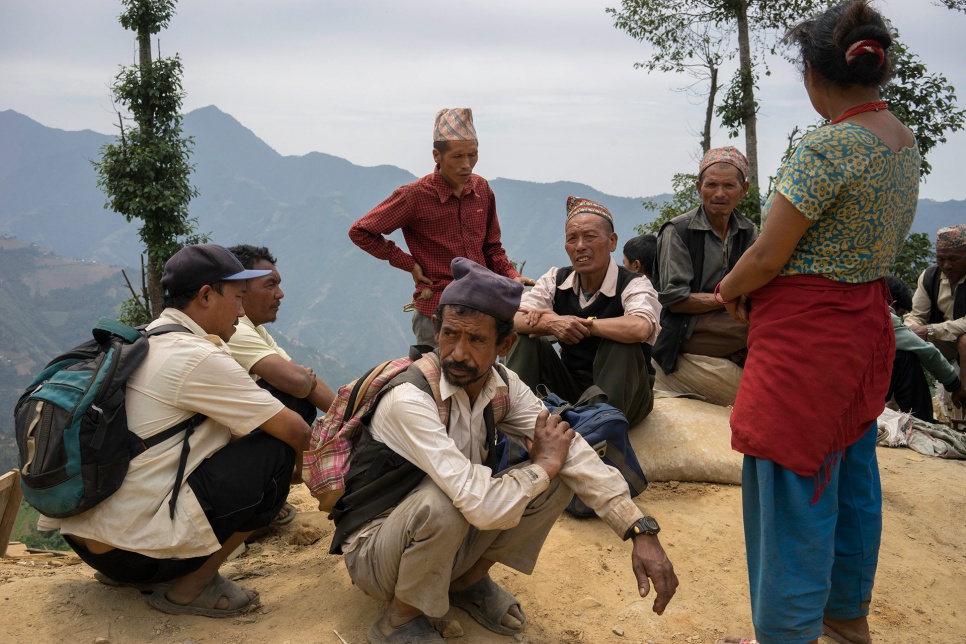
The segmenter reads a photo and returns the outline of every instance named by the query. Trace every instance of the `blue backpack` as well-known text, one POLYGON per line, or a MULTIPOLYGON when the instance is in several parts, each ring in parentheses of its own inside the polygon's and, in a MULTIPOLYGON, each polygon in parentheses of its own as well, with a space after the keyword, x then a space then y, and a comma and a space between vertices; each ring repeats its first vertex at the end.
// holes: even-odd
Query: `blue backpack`
MULTIPOLYGON (((572 404, 540 385, 538 390, 545 405, 550 412, 558 415, 580 434, 606 464, 616 468, 625 477, 631 498, 636 497, 646 489, 648 482, 628 437, 629 425, 625 416, 620 410, 606 402, 607 396, 599 387, 593 386, 587 389, 576 403, 572 404)), ((508 445, 502 450, 500 469, 526 459, 529 455, 522 449, 508 445)), ((587 507, 576 494, 566 508, 573 515, 584 517, 595 515, 594 511, 587 507)), ((502 436, 502 442, 507 440, 502 436)))
POLYGON ((126 381, 148 353, 148 337, 171 332, 190 332, 180 325, 165 325, 146 332, 103 317, 92 331, 93 339, 55 358, 30 384, 15 406, 15 434, 18 445, 22 488, 26 501, 46 516, 60 518, 76 515, 89 509, 117 491, 126 475, 130 460, 151 447, 181 432, 185 434, 176 487, 170 504, 172 516, 187 456, 188 437, 204 417, 197 414, 177 425, 143 440, 128 429, 125 406, 126 381))

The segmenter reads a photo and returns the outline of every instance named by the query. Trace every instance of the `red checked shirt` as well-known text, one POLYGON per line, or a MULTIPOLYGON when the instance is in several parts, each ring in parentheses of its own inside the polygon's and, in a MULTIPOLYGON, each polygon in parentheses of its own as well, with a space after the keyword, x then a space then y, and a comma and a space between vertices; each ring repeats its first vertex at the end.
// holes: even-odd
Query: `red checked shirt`
POLYGON ((424 285, 420 285, 413 293, 416 309, 424 315, 431 316, 438 305, 442 290, 453 280, 449 265, 454 257, 465 257, 507 277, 514 278, 520 275, 512 266, 501 243, 501 231, 496 212, 495 197, 486 180, 473 173, 463 188, 462 197, 457 198, 436 167, 435 172, 400 188, 351 227, 349 237, 358 246, 375 257, 389 261, 392 266, 410 272, 418 262, 426 277, 432 280, 432 299, 418 299, 424 285), (410 254, 383 236, 401 228, 410 254))

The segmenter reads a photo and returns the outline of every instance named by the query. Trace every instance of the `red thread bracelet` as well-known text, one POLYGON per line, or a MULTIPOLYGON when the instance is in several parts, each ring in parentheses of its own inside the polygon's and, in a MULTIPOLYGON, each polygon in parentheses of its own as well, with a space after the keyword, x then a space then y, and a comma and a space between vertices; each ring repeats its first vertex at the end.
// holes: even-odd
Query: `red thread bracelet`
POLYGON ((719 291, 721 283, 719 282, 715 287, 713 291, 713 297, 716 302, 720 304, 725 305, 733 303, 737 301, 737 297, 730 300, 724 300, 721 296, 719 291))

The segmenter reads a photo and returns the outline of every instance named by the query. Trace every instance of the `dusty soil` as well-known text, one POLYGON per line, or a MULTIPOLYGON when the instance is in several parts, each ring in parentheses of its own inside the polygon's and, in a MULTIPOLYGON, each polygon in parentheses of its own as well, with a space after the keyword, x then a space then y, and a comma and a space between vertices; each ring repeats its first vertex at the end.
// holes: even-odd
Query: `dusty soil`
MULTIPOLYGON (((297 488, 291 501, 300 510, 297 519, 226 565, 223 572, 260 589, 263 606, 249 615, 227 620, 165 615, 152 609, 136 590, 106 587, 93 580, 91 570, 75 560, 17 557, 0 560, 0 643, 100 642, 217 643, 364 643, 366 631, 383 607, 352 586, 340 557, 327 555, 332 526, 303 488, 297 488)), ((652 614, 649 599, 638 598, 629 562, 629 548, 596 520, 559 519, 532 577, 497 567, 493 576, 520 599, 530 621, 517 641, 535 643, 711 643, 723 635, 751 635, 743 545, 739 487, 724 485, 655 482, 636 502, 660 519, 663 529, 661 536, 682 584, 664 616, 652 614)), ((871 618, 874 641, 883 644, 904 642, 959 643, 966 641, 966 609, 962 604, 966 570, 966 463, 928 459, 909 450, 878 448, 884 491, 884 537, 871 618)), ((515 641, 490 634, 459 609, 452 609, 445 618, 458 621, 465 633, 452 644, 472 644, 515 641)))

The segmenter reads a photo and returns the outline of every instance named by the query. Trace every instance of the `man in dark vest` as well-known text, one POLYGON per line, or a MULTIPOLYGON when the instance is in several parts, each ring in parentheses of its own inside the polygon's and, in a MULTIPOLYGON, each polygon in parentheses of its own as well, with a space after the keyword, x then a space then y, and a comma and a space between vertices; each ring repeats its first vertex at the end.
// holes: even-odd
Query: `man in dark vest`
POLYGON ((494 365, 509 351, 515 340, 512 320, 519 307, 522 285, 464 258, 455 258, 450 266, 454 280, 443 290, 433 321, 439 350, 426 354, 381 390, 374 412, 364 423, 345 478, 347 489, 331 514, 337 526, 330 551, 343 553, 352 582, 370 596, 388 602, 387 611, 369 628, 368 642, 444 642, 425 616, 440 618, 453 606, 462 608, 489 630, 510 637, 524 629, 526 618, 519 601, 490 578, 489 569, 497 562, 530 575, 548 532, 575 492, 623 539, 633 538, 632 564, 641 597, 647 595, 652 581, 657 592, 653 610, 660 615, 675 592, 678 581, 657 536, 659 527, 653 518, 645 517, 629 495, 627 484, 617 470, 606 466, 587 443, 557 416, 550 416, 539 400, 512 371, 494 365), (530 460, 495 475, 495 431, 500 430, 512 444, 528 447, 530 460))
POLYGON ((618 238, 614 231, 612 215, 605 207, 591 200, 568 197, 565 230, 565 249, 573 265, 558 269, 553 267, 539 279, 533 289, 524 295, 514 323, 519 339, 506 363, 532 389, 540 383, 566 400, 576 402, 583 391, 595 384, 608 395, 608 402, 623 411, 632 427, 651 411, 653 404, 652 382, 647 370, 642 343, 653 344, 659 333, 660 306, 655 290, 647 278, 618 266, 610 254, 616 250, 618 238), (550 335, 561 344, 560 354, 552 347, 550 335))
MULTIPOLYGON (((915 293, 912 300, 912 311, 905 316, 905 324, 920 338, 932 342, 950 362, 957 363, 962 381, 966 376, 966 283, 966 223, 939 229, 936 241, 936 263, 928 268, 920 275, 915 293)), ((943 388, 940 392, 940 408, 951 419, 962 419, 962 411, 951 404, 949 393, 943 388)))
POLYGON ((747 343, 747 326, 735 322, 713 296, 715 287, 757 237, 757 227, 735 209, 747 192, 748 161, 740 151, 731 146, 709 150, 701 159, 696 187, 701 200, 699 207, 664 224, 658 238, 658 274, 657 285, 662 308, 661 331, 652 354, 657 368, 655 388, 682 394, 700 394, 711 403, 728 406, 734 403, 747 343))

